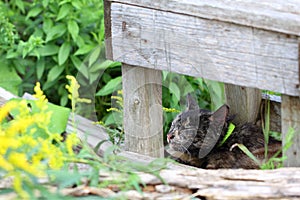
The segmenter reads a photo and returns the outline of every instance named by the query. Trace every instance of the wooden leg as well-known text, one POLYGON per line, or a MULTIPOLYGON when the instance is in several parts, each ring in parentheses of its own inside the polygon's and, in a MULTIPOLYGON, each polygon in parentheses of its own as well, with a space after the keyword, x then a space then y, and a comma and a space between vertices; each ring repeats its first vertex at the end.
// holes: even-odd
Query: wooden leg
POLYGON ((225 89, 226 101, 227 103, 230 107, 230 113, 232 114, 236 114, 236 116, 233 122, 238 125, 238 124, 242 124, 248 122, 253 122, 257 119, 259 111, 261 100, 261 93, 259 89, 251 88, 244 87, 230 84, 225 84, 225 89))
POLYGON ((295 135, 294 137, 292 146, 284 153, 287 157, 287 158, 284 162, 284 166, 287 167, 300 167, 300 136, 299 132, 300 128, 300 101, 299 97, 293 97, 285 95, 282 95, 281 114, 282 126, 282 130, 283 146, 286 142, 286 136, 290 127, 295 129, 295 135))
POLYGON ((161 71, 139 67, 135 67, 123 64, 122 69, 123 90, 124 106, 124 119, 125 141, 125 150, 138 153, 154 157, 163 157, 163 131, 162 108, 162 83, 161 85, 162 78, 161 71))

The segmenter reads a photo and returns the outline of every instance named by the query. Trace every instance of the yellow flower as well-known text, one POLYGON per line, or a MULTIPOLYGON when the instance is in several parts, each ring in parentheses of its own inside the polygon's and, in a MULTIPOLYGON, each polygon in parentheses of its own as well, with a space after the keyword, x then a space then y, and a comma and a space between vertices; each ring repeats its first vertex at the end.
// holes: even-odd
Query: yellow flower
POLYGON ((0 122, 4 121, 3 120, 13 108, 17 107, 17 103, 13 101, 10 101, 8 102, 0 108, 0 122))
POLYGON ((40 83, 38 82, 37 82, 34 88, 34 90, 35 94, 33 96, 39 100, 43 101, 47 101, 47 99, 42 90, 41 89, 40 83))
POLYGON ((66 144, 67 151, 69 155, 74 156, 73 147, 73 146, 78 145, 80 141, 79 140, 76 134, 74 133, 70 133, 72 134, 68 134, 65 142, 66 144))
POLYGON ((41 83, 37 82, 35 87, 34 88, 35 94, 33 95, 36 99, 37 98, 36 104, 38 108, 42 111, 46 110, 48 107, 47 105, 48 101, 46 97, 41 89, 40 84, 41 83))
POLYGON ((106 110, 108 111, 107 112, 115 111, 116 112, 120 112, 121 114, 122 111, 116 108, 110 108, 106 110))
POLYGON ((42 170, 40 168, 41 166, 32 165, 32 163, 29 163, 28 158, 27 160, 27 156, 25 153, 13 152, 9 154, 8 160, 9 162, 16 167, 25 171, 31 174, 36 176, 40 176, 44 174, 42 170))
MULTIPOLYGON (((19 147, 21 143, 17 138, 10 137, 4 136, 0 136, 0 155, 4 155, 6 153, 7 149, 15 149, 19 147)), ((1 164, 0 166, 1 168, 1 164)))
POLYGON ((179 110, 172 108, 167 108, 163 107, 163 111, 167 112, 176 113, 181 112, 179 110))
POLYGON ((80 87, 80 86, 75 78, 75 77, 68 75, 65 77, 70 80, 70 85, 67 85, 65 86, 69 93, 68 97, 71 101, 72 107, 73 112, 75 109, 75 107, 76 103, 80 102, 85 103, 91 103, 91 101, 90 99, 82 98, 79 97, 79 93, 78 91, 80 87))
POLYGON ((34 118, 28 117, 24 117, 26 118, 16 120, 16 119, 11 122, 9 127, 6 130, 6 132, 7 136, 11 136, 15 135, 19 133, 24 133, 30 125, 31 126, 34 122, 34 118))
POLYGON ((78 90, 80 87, 80 86, 76 80, 75 77, 68 75, 67 74, 66 78, 69 79, 70 83, 70 85, 66 85, 66 88, 70 94, 69 97, 72 101, 72 96, 75 99, 79 98, 79 95, 78 90))

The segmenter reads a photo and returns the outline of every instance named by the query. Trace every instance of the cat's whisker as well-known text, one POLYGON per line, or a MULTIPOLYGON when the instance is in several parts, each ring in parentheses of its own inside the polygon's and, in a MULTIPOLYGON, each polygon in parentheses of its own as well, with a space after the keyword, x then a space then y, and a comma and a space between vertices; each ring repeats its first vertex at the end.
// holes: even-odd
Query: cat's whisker
POLYGON ((187 149, 184 145, 180 144, 180 145, 187 154, 191 157, 191 154, 189 150, 188 151, 188 147, 187 149))

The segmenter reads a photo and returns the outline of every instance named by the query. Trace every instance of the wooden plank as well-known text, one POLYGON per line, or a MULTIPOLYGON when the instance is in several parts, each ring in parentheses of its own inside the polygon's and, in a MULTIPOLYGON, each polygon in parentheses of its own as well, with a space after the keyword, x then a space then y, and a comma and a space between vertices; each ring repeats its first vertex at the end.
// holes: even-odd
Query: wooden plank
POLYGON ((105 0, 103 1, 104 5, 104 14, 105 32, 105 44, 106 58, 111 60, 113 59, 112 54, 112 49, 111 32, 111 2, 105 0))
POLYGON ((254 0, 236 1, 212 0, 162 0, 158 1, 146 0, 141 1, 139 0, 110 0, 110 1, 133 5, 141 7, 182 14, 185 15, 189 15, 212 20, 216 20, 221 21, 268 30, 294 35, 300 36, 300 4, 298 0, 289 0, 285 1, 281 0, 268 0, 258 1, 254 0))
POLYGON ((291 95, 298 95, 298 42, 296 37, 262 30, 249 27, 245 27, 217 21, 203 19, 196 17, 149 9, 116 3, 112 3, 111 7, 113 58, 124 63, 132 65, 175 72, 209 79, 232 84, 268 90, 291 95))
POLYGON ((230 113, 234 115, 235 115, 235 117, 233 121, 236 125, 243 124, 249 122, 254 122, 257 120, 260 109, 261 99, 261 92, 259 89, 244 87, 239 86, 230 84, 225 84, 225 88, 226 100, 227 103, 230 107, 230 113))
POLYGON ((124 103, 124 120, 125 142, 125 150, 155 157, 163 157, 163 130, 162 107, 162 88, 161 83, 162 79, 161 72, 156 70, 130 66, 124 64, 122 67, 123 93, 124 103))
POLYGON ((281 113, 282 127, 283 146, 286 142, 285 138, 288 132, 289 128, 294 128, 295 132, 295 136, 294 137, 292 146, 286 151, 286 154, 287 158, 284 163, 284 166, 289 167, 299 167, 300 165, 300 133, 299 135, 300 127, 300 102, 299 97, 293 97, 285 95, 282 95, 281 113))
POLYGON ((72 132, 76 133, 79 138, 83 141, 87 142, 91 147, 95 148, 100 142, 102 143, 98 149, 98 151, 96 152, 99 156, 103 156, 105 151, 113 145, 111 141, 109 140, 109 136, 106 131, 104 127, 95 124, 94 122, 79 115, 75 115, 75 121, 76 127, 74 127, 72 115, 70 115, 66 129, 67 134, 68 133, 72 133, 72 132))

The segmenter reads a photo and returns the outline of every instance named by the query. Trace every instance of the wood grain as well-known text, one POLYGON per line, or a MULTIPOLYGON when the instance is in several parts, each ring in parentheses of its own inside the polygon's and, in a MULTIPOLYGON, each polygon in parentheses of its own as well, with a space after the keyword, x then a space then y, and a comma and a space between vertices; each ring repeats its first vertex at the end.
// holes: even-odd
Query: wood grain
POLYGON ((285 145, 286 141, 286 136, 288 133, 289 128, 293 128, 295 132, 295 136, 294 137, 292 146, 286 151, 286 154, 287 158, 284 163, 284 166, 289 167, 300 167, 300 158, 299 160, 300 154, 300 102, 299 97, 294 97, 283 95, 282 96, 281 111, 282 131, 283 145, 285 145))
POLYGON ((105 0, 103 1, 104 7, 104 13, 105 31, 105 44, 106 58, 112 60, 112 49, 111 32, 111 2, 105 0))
POLYGON ((112 3, 111 8, 111 22, 113 54, 113 59, 127 64, 155 69, 164 70, 195 76, 232 84, 268 90, 295 96, 298 95, 297 83, 299 82, 298 77, 298 43, 296 37, 255 28, 213 20, 209 20, 193 16, 174 13, 156 10, 116 3, 112 3))
POLYGON ((108 0, 110 1, 122 3, 155 10, 160 10, 165 12, 169 12, 198 17, 206 19, 221 21, 226 22, 268 30, 294 35, 300 36, 300 4, 298 0, 265 0, 261 1, 251 0, 238 1, 232 0, 189 0, 161 0, 157 1, 147 0, 139 1, 141 0, 108 0))
POLYGON ((125 150, 155 157, 163 157, 163 131, 162 108, 162 87, 161 83, 162 79, 161 72, 156 70, 130 66, 123 64, 122 69, 124 111, 125 150))
POLYGON ((261 91, 255 88, 242 87, 240 86, 229 84, 225 84, 225 87, 226 101, 230 108, 230 114, 236 115, 233 121, 236 125, 241 125, 248 122, 256 122, 260 110, 260 106, 262 97, 261 96, 261 91))

